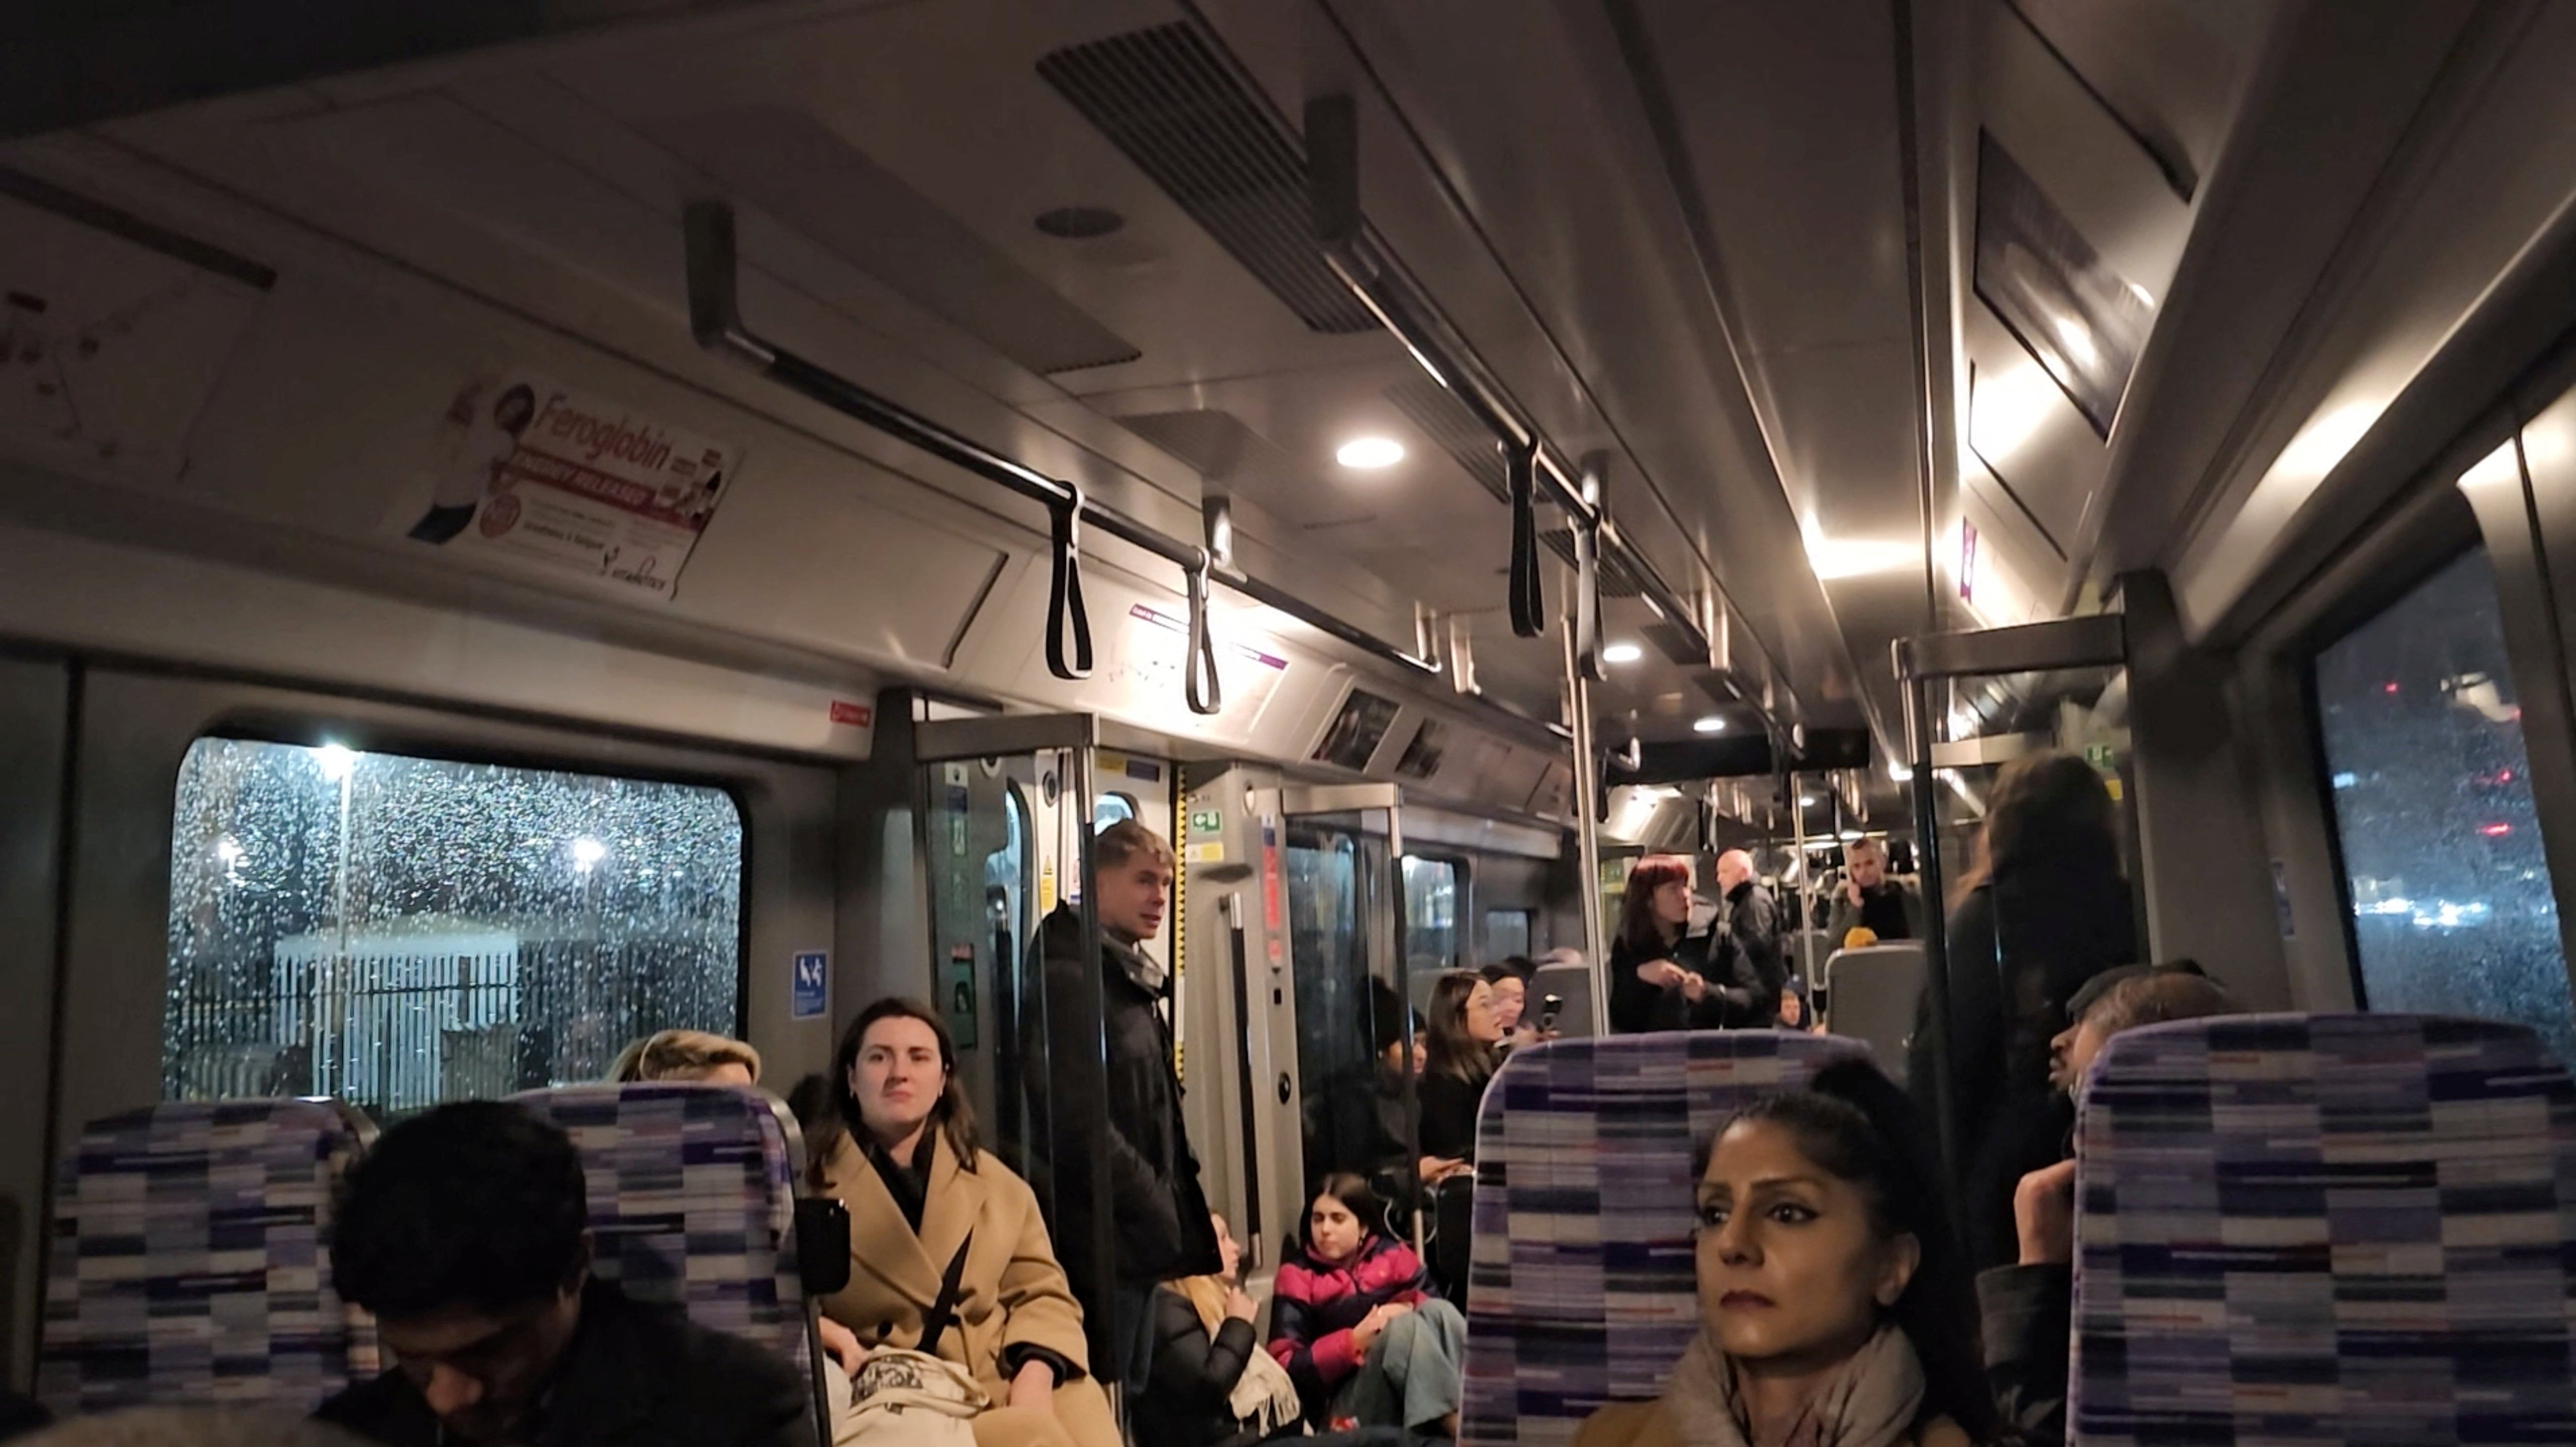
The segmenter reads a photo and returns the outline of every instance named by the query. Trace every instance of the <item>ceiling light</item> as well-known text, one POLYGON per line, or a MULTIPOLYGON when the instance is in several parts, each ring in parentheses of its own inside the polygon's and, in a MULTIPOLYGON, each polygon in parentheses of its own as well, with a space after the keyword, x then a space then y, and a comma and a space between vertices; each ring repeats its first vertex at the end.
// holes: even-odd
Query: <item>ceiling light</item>
POLYGON ((1827 538, 1812 516, 1802 523, 1802 538, 1813 573, 1820 582, 1898 570, 1921 560, 1922 550, 1917 544, 1901 541, 1827 538))
POLYGON ((1801 796, 1799 800, 1800 806, 1810 808, 1815 806, 1818 801, 1813 796, 1801 796))
POLYGON ((2057 396, 2054 382, 2035 364, 2023 361, 1992 377, 1978 375, 1970 392, 1968 434, 1975 452, 1992 465, 2001 466, 2038 430, 2057 396))
POLYGON ((1335 454, 1340 465, 1357 470, 1375 470, 1390 467, 1403 460, 1407 450, 1394 439, 1378 436, 1355 438, 1342 445, 1335 454))
POLYGON ((1888 774, 1892 781, 1901 783, 1910 781, 1914 775, 1910 765, 1892 761, 1887 766, 1888 774))
POLYGON ((1713 715, 1700 718, 1693 723, 1694 732, 1706 734, 1724 731, 1727 725, 1723 717, 1713 715))
POLYGON ((1609 664, 1625 664, 1637 662, 1642 658, 1642 648, 1638 644, 1630 642, 1619 642, 1606 645, 1601 652, 1602 661, 1609 664))
POLYGON ((2154 296, 2146 287, 2134 282, 2130 282, 2125 284, 2130 295, 2142 305, 2151 308, 2156 305, 2154 296))
POLYGON ((345 746, 329 742, 314 751, 317 764, 326 779, 335 782, 346 781, 353 772, 357 755, 345 746))

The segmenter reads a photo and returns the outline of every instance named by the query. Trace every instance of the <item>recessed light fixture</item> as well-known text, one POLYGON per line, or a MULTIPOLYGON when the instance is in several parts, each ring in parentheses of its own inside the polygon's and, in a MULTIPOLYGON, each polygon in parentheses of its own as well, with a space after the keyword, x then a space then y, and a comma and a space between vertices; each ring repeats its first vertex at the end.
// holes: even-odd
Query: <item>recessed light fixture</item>
POLYGON ((1368 436, 1354 439, 1342 445, 1335 454, 1340 465, 1357 470, 1377 470, 1393 466, 1404 459, 1406 451, 1402 444, 1390 438, 1379 436, 1368 436))
POLYGON ((1605 645, 1601 655, 1603 662, 1611 664, 1625 664, 1637 662, 1642 658, 1642 648, 1637 644, 1630 642, 1618 642, 1605 645))
POLYGON ((1700 718, 1693 723, 1694 732, 1705 733, 1715 733, 1724 731, 1727 725, 1724 717, 1712 715, 1700 718))

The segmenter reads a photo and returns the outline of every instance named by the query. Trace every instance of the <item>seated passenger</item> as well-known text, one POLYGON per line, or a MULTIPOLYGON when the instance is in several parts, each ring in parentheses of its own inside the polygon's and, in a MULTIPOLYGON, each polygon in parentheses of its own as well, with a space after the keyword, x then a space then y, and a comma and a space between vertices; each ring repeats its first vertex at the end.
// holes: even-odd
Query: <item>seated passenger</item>
POLYGON ((758 1083, 762 1063, 758 1052, 745 1042, 703 1031, 678 1029, 661 1031, 629 1044, 615 1062, 608 1077, 611 1082, 683 1081, 749 1087, 758 1083))
POLYGON ((330 1253, 342 1297, 374 1314, 392 1370, 334 1396, 317 1416, 394 1447, 502 1441, 544 1447, 811 1447, 811 1385, 790 1363, 750 1342, 692 1323, 679 1309, 635 1303, 614 1283, 594 1279, 583 1165, 566 1133, 513 1104, 486 1101, 447 1104, 391 1128, 352 1170, 344 1187, 330 1253))
MULTIPOLYGON (((1990 1268, 1977 1276, 1988 1372, 1999 1405, 2029 1447, 2043 1447, 2064 1441, 2071 1319, 2074 1192, 2077 1164, 2071 1144, 2065 1160, 2023 1176, 2012 1205, 2019 1252, 2017 1263, 1990 1268)), ((2188 961, 2121 972, 2108 988, 2072 1001, 2076 1021, 2052 1041, 2051 1080, 2074 1093, 2111 1037, 2145 1024, 2237 1013, 2242 1006, 2188 961)))
POLYGON ((1484 1093, 1499 1064, 1498 1047, 1504 1035, 1495 1008, 1495 988, 1473 971, 1457 970, 1444 973, 1434 985, 1430 1002, 1426 1063, 1417 1087, 1420 1109, 1421 1180, 1426 1189, 1451 1176, 1471 1173, 1474 1161, 1476 1124, 1484 1093))
MULTIPOLYGON (((822 1302, 824 1313, 856 1332, 866 1348, 900 1347, 929 1353, 964 1369, 988 1401, 971 1425, 981 1447, 1120 1447, 1107 1396, 1090 1372, 1082 1314, 1058 1262, 1034 1193, 1024 1181, 978 1145, 972 1111, 956 1073, 956 1050, 946 1026, 925 1005, 886 998, 863 1010, 843 1036, 834 1060, 844 1132, 815 1164, 819 1188, 849 1207, 853 1263, 849 1286, 822 1302), (944 1295, 951 1295, 948 1328, 932 1342, 922 1338, 944 1295)), ((856 1375, 862 1394, 872 1386, 863 1367, 856 1375)))
POLYGON ((1423 1266, 1410 1248, 1375 1231, 1383 1209, 1360 1177, 1339 1173, 1324 1179, 1310 1208, 1306 1239, 1282 1266, 1277 1277, 1270 1354, 1290 1370, 1309 1421, 1342 1426, 1390 1426, 1456 1437, 1465 1323, 1454 1306, 1428 1294, 1423 1266))
POLYGON ((1732 1447, 1982 1447, 2002 1439, 1976 1350, 1972 1297, 1963 1258, 1951 1233, 1937 1163, 1928 1155, 1929 1126, 1898 1087, 1864 1060, 1845 1060, 1821 1070, 1808 1089, 1755 1101, 1699 1147, 1696 1269, 1700 1329, 1658 1401, 1605 1406, 1583 1424, 1578 1447, 1673 1447, 1720 1442, 1732 1447))
POLYGON ((1155 1294, 1155 1334, 1148 1389, 1134 1405, 1138 1440, 1159 1447, 1249 1447, 1274 1437, 1299 1434, 1303 1412, 1297 1385, 1278 1361, 1262 1351, 1253 1324, 1258 1307, 1240 1285, 1240 1248, 1220 1215, 1214 1221, 1222 1262, 1222 1273, 1164 1283, 1155 1294))

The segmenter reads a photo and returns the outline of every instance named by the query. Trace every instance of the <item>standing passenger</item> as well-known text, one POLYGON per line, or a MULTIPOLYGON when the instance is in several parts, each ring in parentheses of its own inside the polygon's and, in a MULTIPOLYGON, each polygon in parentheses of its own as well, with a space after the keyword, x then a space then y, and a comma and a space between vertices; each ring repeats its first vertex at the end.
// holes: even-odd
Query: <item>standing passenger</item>
POLYGON ((1173 888, 1174 858, 1168 844, 1131 818, 1102 829, 1096 839, 1091 898, 1101 937, 1098 958, 1083 958, 1079 911, 1067 902, 1043 921, 1040 942, 1052 1039, 1030 1055, 1049 1061, 1047 1078, 1032 1083, 1042 1140, 1047 1141, 1055 1186, 1055 1238, 1073 1281, 1106 1288, 1117 1379, 1132 1392, 1142 1391, 1149 1358, 1153 1291, 1163 1281, 1215 1272, 1219 1261, 1210 1215, 1182 1115, 1171 1034, 1161 1010, 1168 974, 1140 948, 1159 933, 1173 888), (1106 1048, 1106 1098, 1099 1098, 1079 1063, 1098 1054, 1102 1044, 1065 1028, 1081 991, 1100 997, 1106 1048), (1108 1173, 1114 1259, 1094 1264, 1092 1170, 1108 1173))
POLYGON ((889 1345, 929 1353, 966 1369, 992 1404, 972 1420, 979 1447, 1116 1447, 1119 1439, 1106 1397, 1090 1375, 1082 1314, 1057 1261, 1031 1187, 979 1146, 948 1029, 926 1006, 889 998, 867 1007, 844 1033, 834 1060, 844 1132, 815 1167, 818 1187, 850 1209, 852 1269, 849 1285, 822 1302, 825 1313, 857 1333, 869 1351, 889 1345), (923 1339, 946 1296, 951 1327, 932 1342, 923 1339))
POLYGON ((1708 997, 1706 938, 1687 933, 1692 909, 1691 862, 1682 856, 1648 856, 1632 867, 1623 896, 1619 930, 1610 947, 1609 1023, 1613 1034, 1689 1028, 1695 1023, 1715 1023, 1714 1015, 1699 1010, 1708 997))
POLYGON ((1850 948, 1852 931, 1868 929, 1877 941, 1916 940, 1923 937, 1922 903, 1919 891, 1912 883, 1888 876, 1885 849, 1878 840, 1863 838, 1850 844, 1845 851, 1846 873, 1827 925, 1826 944, 1829 949, 1850 948))
MULTIPOLYGON (((2137 943, 2128 884, 2120 872, 2114 805, 2100 775, 2080 757, 2050 753, 2018 761, 2005 769, 1991 791, 1976 861, 1963 879, 1947 932, 1950 1037, 1947 1053, 1969 1251, 1980 1268, 2013 1260, 2010 1201, 2021 1176, 2058 1159, 2063 1133, 2048 1081, 2049 1042, 2066 1028, 2066 1003, 2084 983, 2107 968, 2136 961, 2137 943)), ((1920 1100, 1932 1103, 1936 1068, 1927 997, 1921 1005, 1909 1060, 1909 1083, 1920 1100)))
POLYGON ((1774 1028, 1779 1024, 1782 995, 1791 977, 1783 948, 1783 918, 1777 901, 1758 879, 1748 852, 1737 848, 1719 855, 1715 871, 1726 911, 1719 940, 1720 968, 1713 973, 1712 983, 1723 985, 1723 1024, 1747 1028, 1774 1028))

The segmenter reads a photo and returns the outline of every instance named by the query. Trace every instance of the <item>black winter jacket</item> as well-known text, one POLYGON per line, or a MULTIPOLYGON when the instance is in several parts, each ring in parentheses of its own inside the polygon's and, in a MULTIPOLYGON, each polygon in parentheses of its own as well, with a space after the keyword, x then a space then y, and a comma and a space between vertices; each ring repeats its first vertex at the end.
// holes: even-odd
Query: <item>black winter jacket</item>
POLYGON ((1211 1339, 1194 1305, 1180 1293, 1165 1286, 1153 1293, 1154 1333, 1150 1387, 1136 1402, 1136 1440, 1159 1447, 1249 1447, 1258 1437, 1240 1427, 1229 1406, 1229 1396, 1241 1378, 1251 1354, 1262 1349, 1251 1322, 1228 1317, 1211 1339))
MULTIPOLYGON (((584 1291, 580 1323, 539 1409, 518 1438, 534 1447, 814 1447, 814 1389, 784 1358, 751 1342, 690 1322, 678 1309, 636 1303, 613 1284, 594 1280, 584 1291)), ((391 1369, 324 1402, 316 1417, 390 1447, 437 1447, 446 1440, 439 1420, 406 1373, 391 1369)))
POLYGON ((1218 1272, 1220 1260, 1198 1164, 1187 1137, 1170 1036, 1154 994, 1136 982, 1104 942, 1099 959, 1081 959, 1079 913, 1065 904, 1044 919, 1040 935, 1053 1047, 1027 1057, 1048 1062, 1031 1081, 1037 1140, 1050 1142, 1056 1211, 1050 1223, 1056 1252, 1078 1292, 1094 1280, 1091 1179, 1095 1138, 1101 1141, 1113 1215, 1114 1279, 1137 1285, 1218 1272), (1105 1098, 1097 1076, 1084 1068, 1098 1043, 1071 1038, 1063 1003, 1085 990, 1100 991, 1107 1048, 1105 1098))

